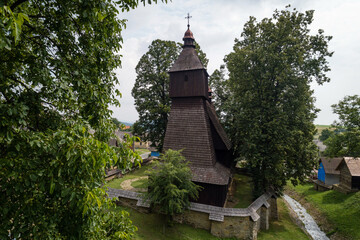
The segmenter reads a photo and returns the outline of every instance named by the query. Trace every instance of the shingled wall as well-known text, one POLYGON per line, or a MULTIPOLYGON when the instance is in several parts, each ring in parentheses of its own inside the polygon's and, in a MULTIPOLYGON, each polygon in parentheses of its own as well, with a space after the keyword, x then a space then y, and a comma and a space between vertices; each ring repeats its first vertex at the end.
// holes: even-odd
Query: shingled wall
POLYGON ((183 149, 182 153, 187 160, 193 165, 204 167, 210 167, 214 165, 216 161, 215 152, 213 146, 211 132, 209 132, 210 126, 209 119, 205 110, 204 102, 201 97, 196 97, 192 98, 183 98, 173 99, 164 141, 164 149, 169 149, 178 150, 183 149))
MULTIPOLYGON (((239 239, 247 239, 256 240, 258 231, 263 229, 265 230, 269 228, 269 221, 278 219, 277 202, 275 194, 271 193, 265 193, 257 199, 247 208, 225 208, 202 204, 196 203, 192 203, 189 209, 184 213, 180 215, 174 216, 173 220, 180 223, 188 224, 196 228, 199 228, 207 230, 213 235, 219 237, 235 237, 239 239)), ((130 207, 144 213, 148 212, 149 207, 149 203, 144 202, 138 193, 122 190, 109 188, 108 192, 109 198, 116 198, 117 205, 118 204, 130 207)))

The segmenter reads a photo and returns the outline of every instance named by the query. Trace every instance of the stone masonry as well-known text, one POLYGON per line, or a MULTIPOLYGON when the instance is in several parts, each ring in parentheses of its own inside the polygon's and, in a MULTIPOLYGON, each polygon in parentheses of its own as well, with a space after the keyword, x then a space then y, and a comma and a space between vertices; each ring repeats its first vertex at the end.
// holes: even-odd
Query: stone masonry
MULTIPOLYGON (((265 193, 257 199, 247 208, 225 208, 197 203, 191 203, 190 208, 182 214, 174 216, 173 220, 180 223, 184 223, 193 226, 193 227, 208 230, 213 235, 219 237, 235 237, 239 239, 243 239, 256 240, 258 231, 261 230, 267 230, 269 227, 269 220, 278 220, 277 203, 276 195, 272 193, 265 193)), ((109 188, 107 192, 109 198, 115 198, 117 204, 130 207, 144 213, 149 212, 150 203, 142 201, 141 194, 134 192, 117 189, 109 188)))

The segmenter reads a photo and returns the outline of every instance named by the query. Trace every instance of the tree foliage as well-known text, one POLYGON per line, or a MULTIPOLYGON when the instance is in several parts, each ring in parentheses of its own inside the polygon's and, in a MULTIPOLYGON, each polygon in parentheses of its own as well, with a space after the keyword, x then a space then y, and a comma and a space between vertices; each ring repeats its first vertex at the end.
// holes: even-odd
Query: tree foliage
POLYGON ((106 165, 115 165, 123 169, 131 165, 129 158, 140 159, 128 147, 113 148, 106 145, 115 128, 111 122, 109 105, 119 105, 116 96, 121 94, 114 88, 118 81, 113 70, 120 65, 120 55, 113 54, 120 49, 122 40, 121 31, 125 26, 125 20, 120 20, 116 17, 119 10, 128 10, 137 6, 139 1, 117 1, 118 6, 110 1, 68 1, 8 0, 0 5, 0 178, 0 239, 130 239, 135 229, 124 213, 114 218, 109 210, 112 205, 107 199, 103 186, 106 165))
POLYGON ((317 35, 311 35, 308 26, 313 21, 313 11, 300 12, 287 9, 280 11, 276 10, 271 18, 265 18, 259 22, 253 17, 246 23, 241 35, 242 39, 236 39, 233 51, 225 57, 226 66, 229 73, 228 79, 219 81, 225 84, 226 99, 221 102, 221 107, 226 123, 226 129, 234 145, 234 149, 239 160, 243 159, 247 160, 249 170, 253 175, 255 186, 255 195, 259 195, 270 187, 280 192, 288 179, 303 181, 316 164, 316 147, 312 142, 315 129, 313 122, 317 112, 309 83, 315 81, 320 84, 330 81, 325 72, 330 71, 326 58, 332 55, 328 50, 328 43, 331 37, 323 35, 323 31, 319 30, 317 35))
MULTIPOLYGON (((136 108, 139 114, 139 120, 133 125, 133 133, 138 136, 144 141, 151 141, 153 145, 160 151, 162 150, 171 102, 169 95, 169 77, 168 72, 175 61, 178 57, 181 50, 181 44, 173 41, 166 41, 157 39, 153 41, 149 47, 149 49, 141 58, 136 67, 136 71, 137 75, 135 84, 132 90, 132 96, 134 96, 136 108)), ((205 54, 201 50, 198 44, 195 43, 198 55, 205 67, 207 66, 208 61, 205 54)))
POLYGON ((334 131, 333 131, 329 129, 324 129, 323 131, 322 129, 320 136, 319 135, 319 140, 323 142, 329 138, 330 136, 334 134, 334 131))
POLYGON ((337 104, 332 105, 334 113, 339 114, 339 121, 334 123, 335 129, 336 134, 331 135, 325 142, 326 146, 325 154, 328 156, 337 156, 341 157, 343 156, 360 157, 360 98, 357 94, 352 96, 347 96, 337 104))
POLYGON ((151 203, 159 208, 161 212, 169 216, 181 213, 189 207, 190 203, 190 198, 195 200, 198 196, 198 191, 200 190, 200 186, 198 186, 191 181, 192 177, 190 168, 188 167, 188 163, 179 151, 168 149, 165 154, 161 156, 161 162, 157 164, 155 168, 150 172, 148 185, 149 189, 148 193, 145 196, 145 200, 149 200, 151 203))

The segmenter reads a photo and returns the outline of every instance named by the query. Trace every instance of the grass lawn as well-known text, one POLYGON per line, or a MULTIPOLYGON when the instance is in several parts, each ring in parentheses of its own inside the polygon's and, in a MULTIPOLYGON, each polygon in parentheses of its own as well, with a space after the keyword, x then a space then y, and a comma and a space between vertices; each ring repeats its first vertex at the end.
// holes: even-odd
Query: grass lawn
POLYGON ((360 222, 360 192, 348 194, 344 194, 333 190, 323 192, 319 192, 313 189, 313 185, 309 184, 299 185, 295 187, 289 184, 287 187, 291 190, 294 190, 301 195, 304 196, 306 201, 310 203, 322 213, 324 214, 329 222, 335 226, 337 231, 348 239, 360 239, 360 230, 359 226, 360 222))
MULTIPOLYGON (((188 225, 175 223, 174 226, 165 228, 165 234, 164 229, 165 218, 158 214, 153 213, 149 214, 140 213, 130 208, 122 207, 118 207, 119 210, 127 210, 130 214, 130 218, 138 229, 134 239, 144 240, 151 239, 158 240, 169 239, 174 240, 199 239, 214 240, 219 238, 212 236, 208 231, 201 229, 196 229, 188 225)), ((282 199, 278 199, 279 220, 271 222, 269 230, 260 232, 258 236, 258 240, 277 240, 298 239, 300 240, 309 238, 290 220, 289 212, 282 199)), ((251 178, 244 175, 235 174, 234 177, 235 188, 233 197, 238 200, 233 202, 234 207, 245 208, 251 204, 252 200, 252 191, 251 178)), ((107 187, 120 188, 120 184, 127 179, 132 179, 144 176, 146 171, 152 167, 154 163, 145 165, 121 178, 115 179, 107 183, 107 187)), ((146 186, 147 179, 141 179, 130 183, 135 188, 145 188, 146 186)), ((235 239, 233 238, 222 238, 225 239, 235 239)))
POLYGON ((296 240, 309 239, 305 233, 296 225, 293 222, 290 217, 288 208, 285 204, 283 199, 279 198, 278 201, 279 220, 277 221, 270 222, 270 226, 268 230, 266 231, 260 231, 258 235, 258 240, 296 240))
MULTIPOLYGON (((118 189, 122 189, 120 186, 120 185, 123 181, 140 177, 145 176, 146 176, 146 171, 148 170, 156 164, 153 162, 150 163, 145 165, 140 166, 142 167, 138 169, 137 169, 132 172, 127 174, 124 176, 123 177, 114 179, 110 181, 106 184, 106 187, 114 188, 118 189)), ((136 184, 136 183, 141 181, 143 180, 139 180, 132 183, 132 184, 136 184)), ((141 185, 141 183, 138 184, 141 185)), ((146 181, 145 179, 144 181, 146 181)), ((133 187, 135 187, 134 185, 133 187)), ((139 187, 138 185, 137 187, 139 187)), ((141 186, 140 187, 141 189, 141 186)))
POLYGON ((140 179, 131 183, 131 186, 135 188, 147 188, 148 186, 148 179, 140 179))
POLYGON ((233 177, 233 186, 235 186, 234 192, 233 193, 233 197, 229 198, 229 201, 232 201, 234 202, 231 205, 230 202, 227 203, 227 207, 240 208, 247 208, 252 202, 252 181, 251 177, 245 175, 235 174, 233 177))
POLYGON ((214 240, 218 239, 205 230, 201 229, 196 229, 190 226, 183 224, 179 224, 175 223, 172 227, 166 227, 164 232, 164 225, 166 221, 164 217, 160 215, 154 213, 146 214, 140 213, 135 210, 129 208, 121 207, 117 207, 121 210, 127 210, 130 214, 130 218, 135 226, 137 226, 138 230, 135 235, 134 239, 139 240, 149 240, 147 239, 156 240, 164 240, 168 239, 175 240, 196 240, 205 239, 214 240))
MULTIPOLYGON (((162 216, 154 213, 148 214, 140 213, 130 208, 122 207, 118 207, 119 210, 127 210, 130 214, 130 218, 138 229, 134 239, 152 239, 156 240, 169 239, 174 240, 199 239, 214 240, 219 238, 212 236, 208 231, 201 229, 196 229, 188 225, 175 223, 174 226, 165 228, 165 234, 163 227, 166 219, 162 216)), ((258 239, 261 240, 277 240, 298 239, 296 240, 308 239, 306 235, 292 221, 289 215, 289 211, 285 205, 282 199, 278 199, 279 220, 271 222, 269 230, 259 232, 258 239)), ((245 175, 235 174, 234 179, 235 187, 233 191, 233 198, 238 200, 234 200, 231 207, 244 208, 248 207, 252 201, 252 182, 251 177, 245 175)), ((121 178, 114 179, 105 185, 108 187, 121 189, 120 184, 126 180, 146 176, 146 171, 153 167, 155 163, 150 163, 139 168, 121 178)), ((140 179, 131 183, 131 186, 135 188, 146 188, 147 179, 140 179)), ((222 238, 225 239, 235 239, 233 238, 222 238)))

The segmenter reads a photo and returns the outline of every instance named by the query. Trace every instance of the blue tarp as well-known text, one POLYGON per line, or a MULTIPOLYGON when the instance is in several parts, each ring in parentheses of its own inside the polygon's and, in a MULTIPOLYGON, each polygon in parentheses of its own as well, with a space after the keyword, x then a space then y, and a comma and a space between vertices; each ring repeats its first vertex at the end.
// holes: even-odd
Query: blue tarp
POLYGON ((151 151, 151 156, 154 157, 159 157, 160 155, 161 154, 157 151, 151 151))
POLYGON ((325 183, 325 172, 322 162, 320 162, 320 165, 318 171, 318 180, 323 181, 321 182, 325 183))

